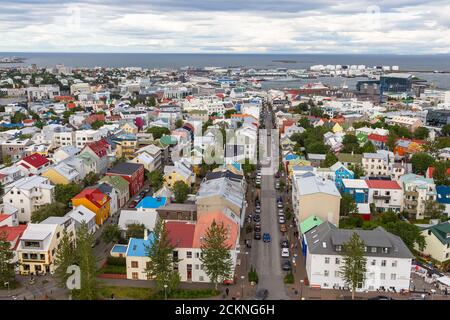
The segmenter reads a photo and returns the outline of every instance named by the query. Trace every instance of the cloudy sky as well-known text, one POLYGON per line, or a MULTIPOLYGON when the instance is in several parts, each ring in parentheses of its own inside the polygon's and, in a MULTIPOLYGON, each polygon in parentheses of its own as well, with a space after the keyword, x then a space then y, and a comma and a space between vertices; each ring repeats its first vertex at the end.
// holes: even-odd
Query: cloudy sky
POLYGON ((190 52, 263 53, 368 53, 423 54, 450 53, 450 1, 397 0, 393 1, 376 1, 362 0, 346 1, 324 0, 248 0, 244 1, 226 0, 141 0, 135 1, 113 0, 60 1, 52 0, 0 0, 0 51, 21 52, 190 52))

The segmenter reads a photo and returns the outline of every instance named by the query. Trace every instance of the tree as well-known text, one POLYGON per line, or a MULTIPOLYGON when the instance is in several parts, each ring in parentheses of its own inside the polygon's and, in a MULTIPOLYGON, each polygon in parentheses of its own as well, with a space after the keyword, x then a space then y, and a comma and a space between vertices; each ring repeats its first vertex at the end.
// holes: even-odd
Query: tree
POLYGON ((441 133, 445 136, 447 137, 450 136, 450 124, 447 124, 443 126, 442 129, 441 133))
POLYGON ((333 153, 327 153, 323 166, 327 168, 330 167, 335 164, 338 160, 337 156, 333 153))
POLYGON ((205 272, 214 284, 216 291, 219 281, 225 280, 231 274, 232 266, 230 251, 231 246, 227 244, 228 240, 228 231, 223 222, 218 225, 214 219, 209 228, 207 229, 201 245, 201 250, 202 254, 200 259, 205 268, 205 272))
POLYGON ((360 149, 359 153, 375 153, 376 151, 376 149, 374 145, 369 141, 367 141, 360 149))
POLYGON ((342 196, 340 203, 340 215, 343 216, 348 216, 359 213, 358 212, 358 210, 357 205, 352 195, 345 193, 342 196))
POLYGON ((4 188, 3 184, 0 183, 0 196, 3 196, 4 194, 4 188))
POLYGON ((441 218, 445 211, 445 205, 442 204, 430 199, 425 201, 425 205, 424 216, 433 219, 437 219, 441 218))
POLYGON ((355 165, 351 165, 351 163, 348 167, 348 169, 354 172, 354 179, 358 179, 363 176, 365 175, 365 174, 364 170, 363 170, 361 165, 357 164, 355 165))
POLYGON ((99 175, 94 172, 90 172, 84 177, 83 182, 84 187, 92 186, 96 184, 97 183, 99 179, 99 175))
POLYGON ((106 243, 114 242, 118 242, 120 240, 121 236, 121 231, 118 225, 114 224, 110 224, 105 227, 101 235, 102 240, 106 243))
POLYGON ((423 127, 418 127, 414 132, 414 138, 424 140, 428 138, 429 130, 427 128, 423 127))
POLYGON ((175 123, 176 128, 181 128, 183 125, 183 121, 182 119, 178 119, 175 123))
POLYGON ((59 202, 53 202, 55 203, 46 204, 42 206, 31 214, 31 222, 34 223, 39 223, 51 216, 61 217, 65 215, 68 211, 67 205, 59 202))
POLYGON ((225 118, 227 119, 231 118, 231 115, 235 114, 238 112, 234 109, 229 109, 231 110, 226 110, 224 114, 225 118))
POLYGON ((147 128, 147 133, 151 133, 152 134, 154 139, 160 139, 163 135, 167 135, 170 134, 170 130, 168 128, 164 127, 161 127, 155 126, 148 129, 147 128))
POLYGON ((188 185, 182 181, 176 181, 173 186, 172 190, 174 193, 174 202, 177 203, 184 203, 187 199, 190 189, 189 185, 188 185))
POLYGON ((12 118, 11 117, 11 122, 15 124, 22 123, 22 121, 26 119, 27 117, 26 115, 20 112, 15 112, 12 118))
POLYGON ((345 243, 343 249, 344 253, 343 260, 343 264, 340 271, 346 285, 350 287, 352 291, 352 300, 354 300, 356 288, 362 286, 365 280, 366 266, 366 260, 367 260, 364 256, 364 242, 360 239, 359 235, 355 232, 351 237, 348 242, 345 243))
POLYGON ((145 232, 145 226, 146 225, 133 223, 134 224, 131 224, 127 225, 126 236, 127 239, 133 238, 137 238, 140 239, 144 238, 145 232))
POLYGON ((430 166, 435 162, 434 158, 430 155, 426 153, 416 153, 411 157, 411 161, 414 174, 415 173, 420 174, 424 174, 428 168, 430 166))
POLYGON ((10 243, 7 239, 7 232, 0 232, 0 285, 3 286, 5 282, 11 282, 14 278, 15 274, 13 265, 11 262, 14 257, 14 253, 11 247, 10 243))
POLYGON ((70 276, 70 273, 67 273, 68 267, 76 263, 75 254, 75 247, 70 238, 68 233, 64 229, 62 238, 57 250, 55 259, 56 271, 56 276, 59 287, 65 288, 67 281, 70 276))
POLYGON ((425 239, 420 230, 416 225, 403 221, 399 221, 395 222, 390 222, 385 225, 386 231, 390 232, 400 237, 408 248, 413 251, 414 245, 417 244, 421 251, 425 247, 426 243, 425 244, 425 239))
POLYGON ((82 191, 82 186, 73 182, 65 185, 63 184, 57 184, 55 187, 55 199, 56 201, 66 205, 68 209, 70 201, 73 197, 82 191))
POLYGON ((436 162, 434 165, 433 178, 435 182, 436 185, 450 185, 450 176, 447 172, 450 166, 450 162, 445 161, 447 162, 436 162))
POLYGON ((343 148, 342 152, 349 153, 359 153, 359 144, 358 140, 356 136, 352 134, 348 134, 344 136, 343 141, 344 148, 343 148))
POLYGON ((180 281, 180 277, 177 271, 174 270, 173 265, 175 262, 173 256, 173 247, 169 238, 168 232, 166 228, 164 220, 159 219, 155 226, 153 241, 150 246, 148 252, 148 256, 150 260, 147 265, 146 271, 149 278, 155 279, 156 285, 160 290, 164 289, 165 284, 167 287, 167 292, 170 296, 171 291, 177 288, 180 281))
POLYGON ((76 248, 76 262, 80 268, 81 280, 81 285, 79 290, 77 290, 76 297, 81 300, 95 300, 97 296, 97 290, 98 284, 96 278, 96 259, 92 248, 94 241, 94 236, 89 232, 87 224, 83 221, 77 231, 76 248))
POLYGON ((204 124, 203 122, 202 129, 203 134, 208 128, 210 126, 213 124, 212 119, 208 119, 204 124))
POLYGON ((149 181, 150 185, 153 189, 155 191, 159 190, 162 187, 163 183, 163 175, 161 171, 151 171, 153 172, 146 171, 146 179, 149 181))
POLYGON ((141 117, 137 117, 135 120, 135 124, 138 128, 138 131, 141 131, 144 125, 144 121, 141 117))

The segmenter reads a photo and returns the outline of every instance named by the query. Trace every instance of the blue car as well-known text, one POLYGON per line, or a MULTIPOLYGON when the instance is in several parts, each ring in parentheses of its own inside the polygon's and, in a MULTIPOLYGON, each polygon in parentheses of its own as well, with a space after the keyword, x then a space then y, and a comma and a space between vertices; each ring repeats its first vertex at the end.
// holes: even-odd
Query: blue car
POLYGON ((270 242, 271 240, 270 234, 268 233, 264 233, 263 236, 263 241, 266 242, 270 242))

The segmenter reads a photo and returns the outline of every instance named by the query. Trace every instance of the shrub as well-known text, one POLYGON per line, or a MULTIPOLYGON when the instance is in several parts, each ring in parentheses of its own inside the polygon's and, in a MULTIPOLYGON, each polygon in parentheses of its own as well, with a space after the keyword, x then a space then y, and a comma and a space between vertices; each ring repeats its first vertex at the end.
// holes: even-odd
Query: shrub
POLYGON ((253 266, 252 264, 249 274, 248 272, 248 278, 249 282, 253 282, 258 283, 259 278, 258 275, 257 271, 256 270, 253 266))
POLYGON ((121 266, 126 266, 126 258, 124 257, 114 257, 110 256, 108 257, 107 258, 107 263, 108 265, 121 266))
POLYGON ((285 276, 284 279, 284 283, 287 284, 293 284, 295 280, 294 277, 295 276, 291 273, 293 272, 291 272, 285 276))

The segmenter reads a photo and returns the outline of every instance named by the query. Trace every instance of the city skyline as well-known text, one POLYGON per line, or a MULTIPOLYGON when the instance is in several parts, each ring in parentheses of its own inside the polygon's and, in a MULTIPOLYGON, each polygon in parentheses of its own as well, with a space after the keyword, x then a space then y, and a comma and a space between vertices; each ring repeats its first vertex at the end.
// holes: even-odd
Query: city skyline
POLYGON ((236 1, 220 2, 152 1, 148 3, 141 1, 123 4, 118 1, 62 1, 45 0, 38 3, 31 1, 0 1, 2 8, 0 27, 4 40, 0 45, 0 52, 104 52, 127 53, 287 53, 390 54, 450 54, 450 36, 449 25, 445 18, 450 11, 450 5, 444 1, 398 1, 394 4, 383 1, 348 1, 338 4, 328 1, 283 1, 272 4, 267 1, 251 1, 240 3, 236 1))

